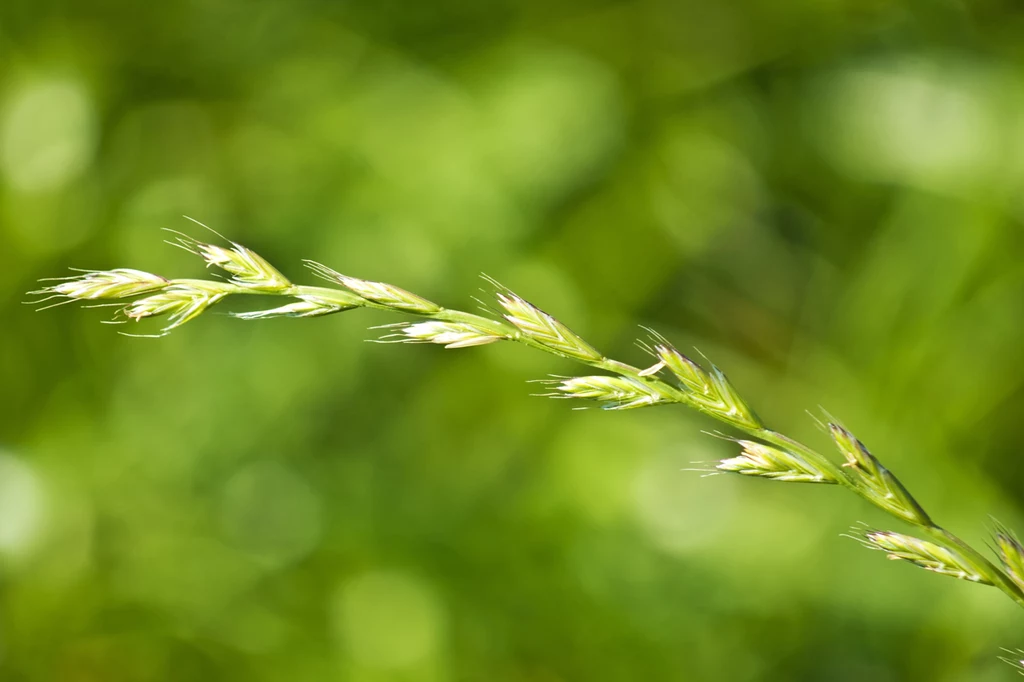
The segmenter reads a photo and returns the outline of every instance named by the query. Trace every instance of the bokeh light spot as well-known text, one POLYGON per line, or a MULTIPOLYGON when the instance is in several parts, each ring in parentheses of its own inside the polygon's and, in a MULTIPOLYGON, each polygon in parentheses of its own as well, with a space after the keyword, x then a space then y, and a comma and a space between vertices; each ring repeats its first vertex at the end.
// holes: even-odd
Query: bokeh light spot
POLYGON ((639 471, 634 481, 634 511, 636 519, 652 543, 661 549, 672 553, 685 554, 697 548, 713 543, 723 528, 731 526, 734 506, 732 479, 721 477, 712 482, 704 480, 697 474, 680 470, 686 467, 691 459, 712 460, 716 458, 709 445, 698 442, 685 448, 686 459, 682 459, 676 449, 652 457, 639 471))
POLYGON ((554 198, 586 181, 600 170, 618 148, 624 129, 623 105, 618 84, 603 65, 572 52, 528 46, 519 46, 494 56, 492 79, 482 85, 477 99, 482 115, 482 127, 494 167, 514 189, 535 200, 554 198))
POLYGON ((92 100, 82 85, 76 81, 55 79, 31 82, 23 86, 9 98, 0 122, 0 168, 9 183, 18 190, 29 193, 58 189, 78 177, 91 162, 96 144, 96 118, 92 100))
POLYGON ((822 151, 837 167, 853 176, 873 180, 904 182, 909 185, 948 191, 989 179, 1000 153, 996 110, 989 92, 981 86, 990 76, 984 72, 976 73, 960 62, 913 60, 853 68, 833 75, 810 100, 812 109, 811 131, 822 151))
POLYGON ((432 588, 411 574, 398 571, 376 571, 359 576, 339 589, 335 603, 335 621, 338 634, 346 651, 355 662, 369 668, 386 669, 399 669, 413 666, 428 659, 437 653, 442 641, 446 617, 444 608, 432 588))
POLYGON ((23 555, 29 550, 38 536, 42 526, 45 498, 42 484, 38 476, 29 465, 22 460, 10 455, 0 452, 0 553, 14 556, 23 555))
POLYGON ((251 553, 273 565, 285 564, 308 554, 318 542, 321 532, 321 505, 316 493, 308 483, 286 468, 275 463, 256 463, 238 472, 228 483, 223 496, 221 514, 221 526, 228 540, 241 549, 251 553))

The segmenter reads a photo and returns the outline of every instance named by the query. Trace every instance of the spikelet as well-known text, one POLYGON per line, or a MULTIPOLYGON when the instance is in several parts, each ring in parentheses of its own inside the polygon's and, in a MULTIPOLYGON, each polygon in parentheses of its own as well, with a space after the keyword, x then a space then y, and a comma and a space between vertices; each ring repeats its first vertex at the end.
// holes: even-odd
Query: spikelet
POLYGON ((743 429, 763 429, 763 424, 754 412, 738 393, 721 370, 712 364, 712 372, 707 372, 697 364, 675 349, 667 345, 660 344, 655 347, 654 351, 660 362, 672 372, 688 392, 690 398, 698 408, 707 413, 743 429))
POLYGON ((889 559, 907 561, 927 570, 944 575, 985 585, 994 584, 986 575, 986 571, 975 565, 964 556, 955 550, 907 535, 885 531, 868 530, 858 538, 866 548, 885 551, 889 559))
POLYGON ((743 448, 742 455, 722 460, 715 466, 718 470, 752 476, 757 476, 782 481, 834 484, 838 482, 828 473, 819 469, 800 456, 763 444, 742 439, 739 443, 743 448))
POLYGON ((231 314, 236 318, 247 320, 266 319, 280 317, 318 317, 348 310, 359 307, 359 303, 345 304, 326 300, 320 297, 309 295, 301 295, 292 303, 270 309, 231 314))
POLYGON ((1015 584, 1024 589, 1024 548, 1014 533, 1010 532, 1006 527, 1000 526, 994 536, 997 552, 1005 573, 1012 579, 1015 584))
POLYGON ((579 336, 552 316, 510 291, 504 291, 497 294, 497 300, 506 313, 504 317, 526 337, 561 355, 586 362, 601 361, 602 355, 579 336))
POLYGON ((138 321, 148 318, 167 316, 168 324, 160 331, 165 334, 193 319, 234 291, 232 284, 199 280, 174 280, 161 291, 153 295, 133 301, 120 311, 129 320, 138 321))
POLYGON ((843 427, 831 423, 827 426, 835 443, 847 460, 844 465, 851 471, 851 478, 859 485, 866 496, 879 506, 908 522, 924 526, 932 525, 929 516, 904 487, 866 448, 862 443, 843 427))
POLYGON ((469 347, 489 344, 506 338, 491 331, 468 323, 460 323, 440 321, 428 321, 417 323, 400 325, 398 332, 384 336, 383 341, 438 344, 450 349, 469 347))
POLYGON ((208 267, 213 266, 222 269, 230 274, 232 282, 251 290, 270 293, 284 292, 292 287, 292 283, 266 260, 248 248, 231 241, 231 248, 226 248, 212 244, 201 242, 185 235, 179 235, 173 244, 202 257, 208 267))
POLYGON ((364 280, 342 274, 322 264, 312 261, 306 261, 306 266, 323 279, 340 284, 364 299, 382 306, 400 311, 423 315, 436 313, 442 310, 440 306, 424 298, 396 286, 387 283, 364 280))
POLYGON ((47 281, 57 281, 58 283, 28 293, 44 297, 40 302, 44 302, 56 298, 68 302, 75 300, 87 301, 126 298, 159 290, 168 285, 168 280, 155 274, 133 269, 115 269, 107 271, 86 271, 79 275, 47 281))
POLYGON ((711 379, 703 369, 689 358, 667 344, 655 345, 654 352, 664 366, 668 368, 685 387, 692 392, 706 395, 712 391, 711 379))
POLYGON ((642 382, 627 377, 611 376, 584 376, 554 380, 546 383, 551 384, 556 392, 547 395, 547 397, 590 399, 608 403, 602 409, 611 410, 624 410, 654 405, 662 400, 662 396, 642 382))

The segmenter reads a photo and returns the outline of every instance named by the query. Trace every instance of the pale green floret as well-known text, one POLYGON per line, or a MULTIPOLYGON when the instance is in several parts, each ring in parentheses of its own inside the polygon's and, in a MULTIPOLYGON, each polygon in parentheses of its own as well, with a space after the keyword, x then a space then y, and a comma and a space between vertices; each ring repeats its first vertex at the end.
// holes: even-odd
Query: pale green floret
POLYGON ((712 364, 712 372, 707 372, 696 363, 667 344, 657 344, 652 351, 660 361, 640 374, 647 377, 657 373, 663 368, 668 368, 687 392, 689 402, 699 410, 730 423, 741 429, 756 430, 763 428, 763 424, 751 408, 740 396, 721 370, 712 364))
POLYGON ((423 314, 441 311, 441 307, 426 299, 398 287, 385 283, 362 280, 347 276, 342 276, 341 283, 354 292, 365 299, 400 311, 423 314))
POLYGON ((314 261, 306 261, 306 265, 316 274, 326 280, 340 284, 364 299, 381 307, 414 314, 429 315, 443 311, 440 306, 424 298, 396 286, 387 283, 365 280, 345 275, 314 261))
POLYGON ((877 461, 860 441, 848 431, 839 425, 830 423, 828 427, 833 440, 846 459, 846 466, 855 468, 870 476, 877 476, 877 461))
POLYGON ((661 396, 642 382, 624 377, 606 376, 583 376, 554 381, 557 394, 548 394, 554 397, 589 399, 613 403, 602 409, 615 410, 631 409, 655 404, 661 400, 661 396))
POLYGON ((691 391, 698 393, 706 394, 710 392, 712 388, 711 380, 707 373, 698 365, 677 350, 669 346, 660 344, 654 347, 655 353, 660 360, 680 381, 687 388, 691 391))
POLYGON ((689 400, 693 406, 708 414, 728 422, 741 429, 756 430, 763 428, 763 424, 751 408, 740 396, 721 370, 713 365, 710 373, 670 346, 661 344, 654 347, 654 353, 659 359, 659 363, 640 374, 647 375, 655 373, 666 366, 688 392, 689 400))
POLYGON ((71 299, 90 300, 125 298, 162 289, 168 284, 168 280, 150 273, 133 269, 116 269, 108 271, 92 271, 76 276, 67 278, 58 284, 33 292, 41 295, 66 297, 71 299))
POLYGON ((404 326, 399 333, 386 338, 398 336, 406 338, 400 339, 406 341, 438 344, 450 349, 469 347, 489 344, 501 340, 505 337, 496 335, 484 329, 465 323, 454 323, 438 321, 429 321, 404 326))
POLYGON ((369 281, 342 275, 339 278, 340 283, 352 291, 365 299, 400 311, 423 314, 432 313, 440 311, 441 307, 426 299, 398 287, 386 283, 369 281))
POLYGON ((1003 527, 995 536, 996 546, 1000 560, 1006 573, 1010 576, 1017 585, 1024 588, 1024 547, 1017 538, 1003 527))
POLYGON ((743 440, 738 442, 743 448, 742 455, 723 460, 715 467, 719 470, 783 481, 835 484, 839 482, 829 474, 817 468, 803 458, 788 452, 756 442, 743 440))
POLYGON ((968 559, 952 549, 910 536, 886 531, 869 531, 864 534, 864 545, 870 548, 885 551, 890 559, 907 561, 927 570, 956 578, 987 585, 994 584, 984 574, 983 570, 971 563, 968 559))
POLYGON ((269 292, 286 290, 292 286, 290 281, 267 261, 251 250, 235 243, 231 250, 211 244, 197 243, 200 254, 208 264, 220 267, 232 275, 232 281, 250 289, 269 292))
POLYGON ((271 309, 240 313, 233 313, 234 317, 247 320, 266 319, 280 317, 318 317, 348 310, 359 306, 353 305, 341 305, 323 300, 313 296, 300 296, 298 300, 292 303, 271 309))
POLYGON ((511 292, 507 291, 497 293, 497 300, 507 313, 503 317, 528 338, 559 354, 586 362, 600 361, 603 355, 558 320, 511 292))
POLYGON ((930 518, 897 478, 881 465, 862 443, 847 430, 835 424, 829 424, 829 429, 834 441, 847 460, 844 466, 849 469, 851 478, 864 494, 878 506, 911 523, 924 526, 932 525, 930 518))
POLYGON ((693 394, 692 399, 706 411, 740 428, 755 430, 763 428, 763 424, 754 412, 740 396, 722 371, 712 364, 712 370, 710 374, 711 384, 710 390, 704 394, 693 394))
POLYGON ((228 249, 217 245, 201 242, 185 235, 180 235, 171 243, 203 258, 207 266, 219 267, 231 275, 231 281, 242 287, 255 291, 270 293, 284 292, 292 287, 292 283, 266 260, 248 248, 233 242, 228 249))
POLYGON ((152 317, 167 316, 170 323, 161 330, 164 334, 193 319, 231 293, 235 293, 235 288, 232 284, 195 280, 173 280, 159 293, 133 301, 122 310, 126 318, 136 321, 152 317))

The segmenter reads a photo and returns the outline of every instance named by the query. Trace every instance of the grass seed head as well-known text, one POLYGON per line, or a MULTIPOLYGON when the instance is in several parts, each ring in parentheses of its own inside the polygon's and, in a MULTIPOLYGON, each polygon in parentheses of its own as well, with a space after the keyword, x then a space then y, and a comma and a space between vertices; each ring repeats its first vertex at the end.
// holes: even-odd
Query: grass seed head
POLYGON ((931 571, 966 580, 997 586, 1018 603, 1024 606, 1024 548, 1012 534, 1000 528, 995 537, 1002 570, 954 536, 934 524, 898 480, 847 430, 830 423, 832 438, 846 459, 846 469, 839 469, 819 453, 765 427, 720 369, 712 365, 708 371, 671 347, 663 338, 653 332, 654 348, 641 344, 658 358, 655 364, 643 370, 607 358, 558 320, 500 285, 497 297, 504 321, 442 308, 421 297, 392 285, 349 277, 317 263, 307 262, 312 272, 344 289, 296 286, 256 253, 234 242, 227 248, 181 236, 175 243, 229 274, 228 281, 184 279, 169 280, 138 270, 93 271, 60 280, 33 293, 63 303, 76 300, 133 299, 116 303, 123 318, 136 321, 152 317, 166 317, 165 333, 188 322, 230 294, 258 294, 284 297, 284 306, 238 314, 239 318, 316 317, 360 306, 400 311, 429 318, 419 323, 396 325, 383 341, 432 343, 454 348, 482 345, 506 339, 610 371, 613 376, 586 376, 553 380, 553 396, 597 400, 608 409, 626 409, 668 402, 685 404, 773 445, 741 440, 742 454, 717 462, 710 473, 729 472, 784 481, 840 483, 892 515, 923 527, 935 543, 883 530, 861 533, 857 539, 870 548, 886 552, 890 558, 907 561, 931 571), (679 382, 663 380, 666 367, 679 382))

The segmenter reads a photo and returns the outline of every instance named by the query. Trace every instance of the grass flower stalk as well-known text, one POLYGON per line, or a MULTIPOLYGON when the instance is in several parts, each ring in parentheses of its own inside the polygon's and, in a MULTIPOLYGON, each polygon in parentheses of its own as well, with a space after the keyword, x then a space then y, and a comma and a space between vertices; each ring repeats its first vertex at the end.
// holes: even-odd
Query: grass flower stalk
POLYGON ((855 436, 839 424, 829 423, 827 428, 843 461, 839 463, 812 448, 765 426, 718 366, 703 367, 677 350, 655 333, 650 345, 642 341, 655 363, 643 368, 606 357, 559 320, 491 279, 500 311, 492 317, 447 308, 398 287, 345 275, 315 261, 305 261, 312 273, 333 285, 329 287, 294 284, 258 254, 238 244, 222 247, 179 235, 174 244, 200 257, 208 266, 223 271, 224 279, 169 279, 139 270, 84 271, 75 276, 54 280, 33 293, 48 307, 68 302, 111 302, 120 306, 114 320, 127 323, 154 317, 167 321, 156 336, 162 336, 190 321, 230 296, 256 295, 285 298, 284 305, 232 315, 243 320, 322 316, 358 308, 372 308, 417 316, 426 320, 389 325, 381 343, 431 343, 453 349, 510 341, 600 370, 606 374, 558 378, 547 382, 548 396, 596 401, 605 409, 620 410, 675 403, 690 407, 748 436, 737 442, 743 451, 712 466, 711 473, 734 473, 784 482, 821 483, 841 486, 896 519, 916 528, 915 536, 871 528, 856 537, 865 546, 936 573, 995 587, 1024 608, 1024 548, 1012 533, 1000 527, 994 536, 997 559, 991 560, 933 520, 897 478, 877 460, 855 436))

